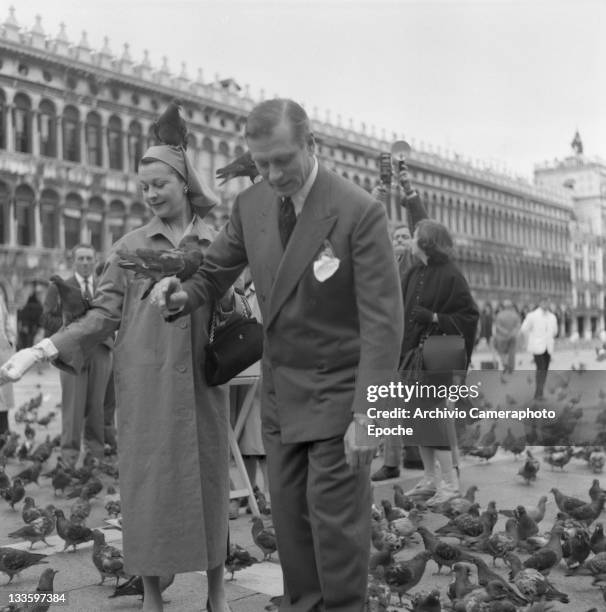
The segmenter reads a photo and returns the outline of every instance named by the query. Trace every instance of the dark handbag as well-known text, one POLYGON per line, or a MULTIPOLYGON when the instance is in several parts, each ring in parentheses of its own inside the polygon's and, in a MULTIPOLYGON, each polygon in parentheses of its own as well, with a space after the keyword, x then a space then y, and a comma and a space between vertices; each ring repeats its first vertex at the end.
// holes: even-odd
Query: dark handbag
POLYGON ((453 322, 459 334, 448 334, 428 335, 422 343, 422 349, 424 369, 428 371, 439 371, 443 372, 456 371, 464 371, 467 367, 467 352, 464 338, 457 326, 453 322))
POLYGON ((218 386, 229 381, 261 358, 263 350, 263 329, 261 324, 252 316, 252 312, 246 298, 239 294, 235 294, 241 299, 246 315, 234 313, 223 326, 218 326, 218 315, 215 309, 212 318, 208 344, 205 348, 205 376, 208 386, 218 386))

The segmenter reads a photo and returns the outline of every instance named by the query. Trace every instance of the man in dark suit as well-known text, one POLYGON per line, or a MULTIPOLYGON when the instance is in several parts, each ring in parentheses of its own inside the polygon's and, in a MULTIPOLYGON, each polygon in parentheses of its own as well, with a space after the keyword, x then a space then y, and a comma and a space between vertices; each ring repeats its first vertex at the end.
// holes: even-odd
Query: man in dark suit
POLYGON ((263 439, 267 453, 272 510, 284 580, 283 612, 308 612, 318 610, 337 612, 362 612, 365 603, 370 535, 370 463, 378 442, 368 434, 364 386, 371 370, 397 370, 403 323, 401 292, 384 207, 359 187, 319 164, 314 154, 315 145, 308 118, 301 106, 285 98, 261 102, 247 117, 246 136, 251 155, 263 179, 237 196, 229 222, 213 242, 199 271, 181 286, 175 278, 162 281, 151 298, 166 312, 186 312, 222 294, 248 263, 256 289, 264 325, 262 412, 263 439))
MULTIPOLYGON (((62 428, 61 449, 62 457, 69 466, 75 466, 80 453, 81 439, 84 432, 85 447, 98 459, 104 458, 104 402, 106 390, 111 372, 113 340, 109 339, 96 347, 86 366, 80 374, 74 375, 61 371, 60 376, 62 391, 62 428)), ((74 269, 74 274, 66 280, 67 284, 79 290, 85 298, 92 300, 96 286, 96 280, 93 273, 95 262, 95 250, 91 245, 81 244, 73 248, 72 253, 74 269)), ((56 332, 66 323, 59 294, 55 284, 51 283, 48 290, 43 307, 43 313, 40 320, 48 335, 56 332)))

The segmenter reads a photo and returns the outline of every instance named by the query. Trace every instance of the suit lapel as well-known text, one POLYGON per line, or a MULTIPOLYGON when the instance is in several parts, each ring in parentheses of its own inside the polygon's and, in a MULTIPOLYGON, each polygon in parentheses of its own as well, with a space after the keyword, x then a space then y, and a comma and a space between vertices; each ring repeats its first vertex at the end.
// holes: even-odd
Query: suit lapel
MULTIPOLYGON (((271 289, 269 305, 269 316, 267 322, 267 328, 271 325, 280 309, 295 288, 305 270, 309 264, 318 253, 326 237, 330 232, 338 217, 329 214, 327 204, 330 200, 330 178, 327 171, 320 166, 318 170, 318 175, 305 203, 296 225, 275 273, 275 280, 271 289)), ((277 220, 278 199, 274 197, 273 212, 273 218, 267 226, 272 228, 269 242, 275 245, 281 250, 281 245, 277 220)))

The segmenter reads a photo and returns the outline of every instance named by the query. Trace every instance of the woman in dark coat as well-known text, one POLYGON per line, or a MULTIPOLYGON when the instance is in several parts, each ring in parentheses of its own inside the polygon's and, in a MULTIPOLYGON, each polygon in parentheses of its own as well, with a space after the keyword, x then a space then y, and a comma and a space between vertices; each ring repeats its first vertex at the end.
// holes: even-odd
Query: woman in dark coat
MULTIPOLYGON (((404 359, 408 352, 417 347, 426 334, 451 334, 464 336, 468 364, 473 349, 479 313, 466 280, 452 259, 453 241, 446 227, 434 220, 424 219, 418 223, 414 231, 412 248, 419 261, 409 269, 402 281, 405 321, 402 355, 404 359)), ((420 446, 419 450, 424 464, 424 479, 406 494, 433 496, 428 503, 433 504, 441 503, 459 493, 458 478, 453 467, 451 450, 448 444, 446 419, 432 419, 424 421, 415 421, 415 433, 429 441, 432 446, 420 446), (440 464, 444 484, 439 489, 435 469, 436 458, 440 464)), ((453 383, 452 373, 440 373, 424 376, 423 384, 448 385, 453 383)), ((414 408, 429 409, 445 407, 445 400, 423 398, 415 403, 414 408)))

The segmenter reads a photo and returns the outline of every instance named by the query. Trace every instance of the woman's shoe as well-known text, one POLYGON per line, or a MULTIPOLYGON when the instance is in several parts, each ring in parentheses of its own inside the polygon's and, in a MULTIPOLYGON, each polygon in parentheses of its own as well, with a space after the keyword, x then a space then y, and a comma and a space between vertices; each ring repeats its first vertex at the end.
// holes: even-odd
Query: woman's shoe
POLYGON ((436 492, 436 485, 432 482, 423 478, 421 481, 416 484, 413 488, 405 492, 405 496, 428 497, 433 496, 436 492))

